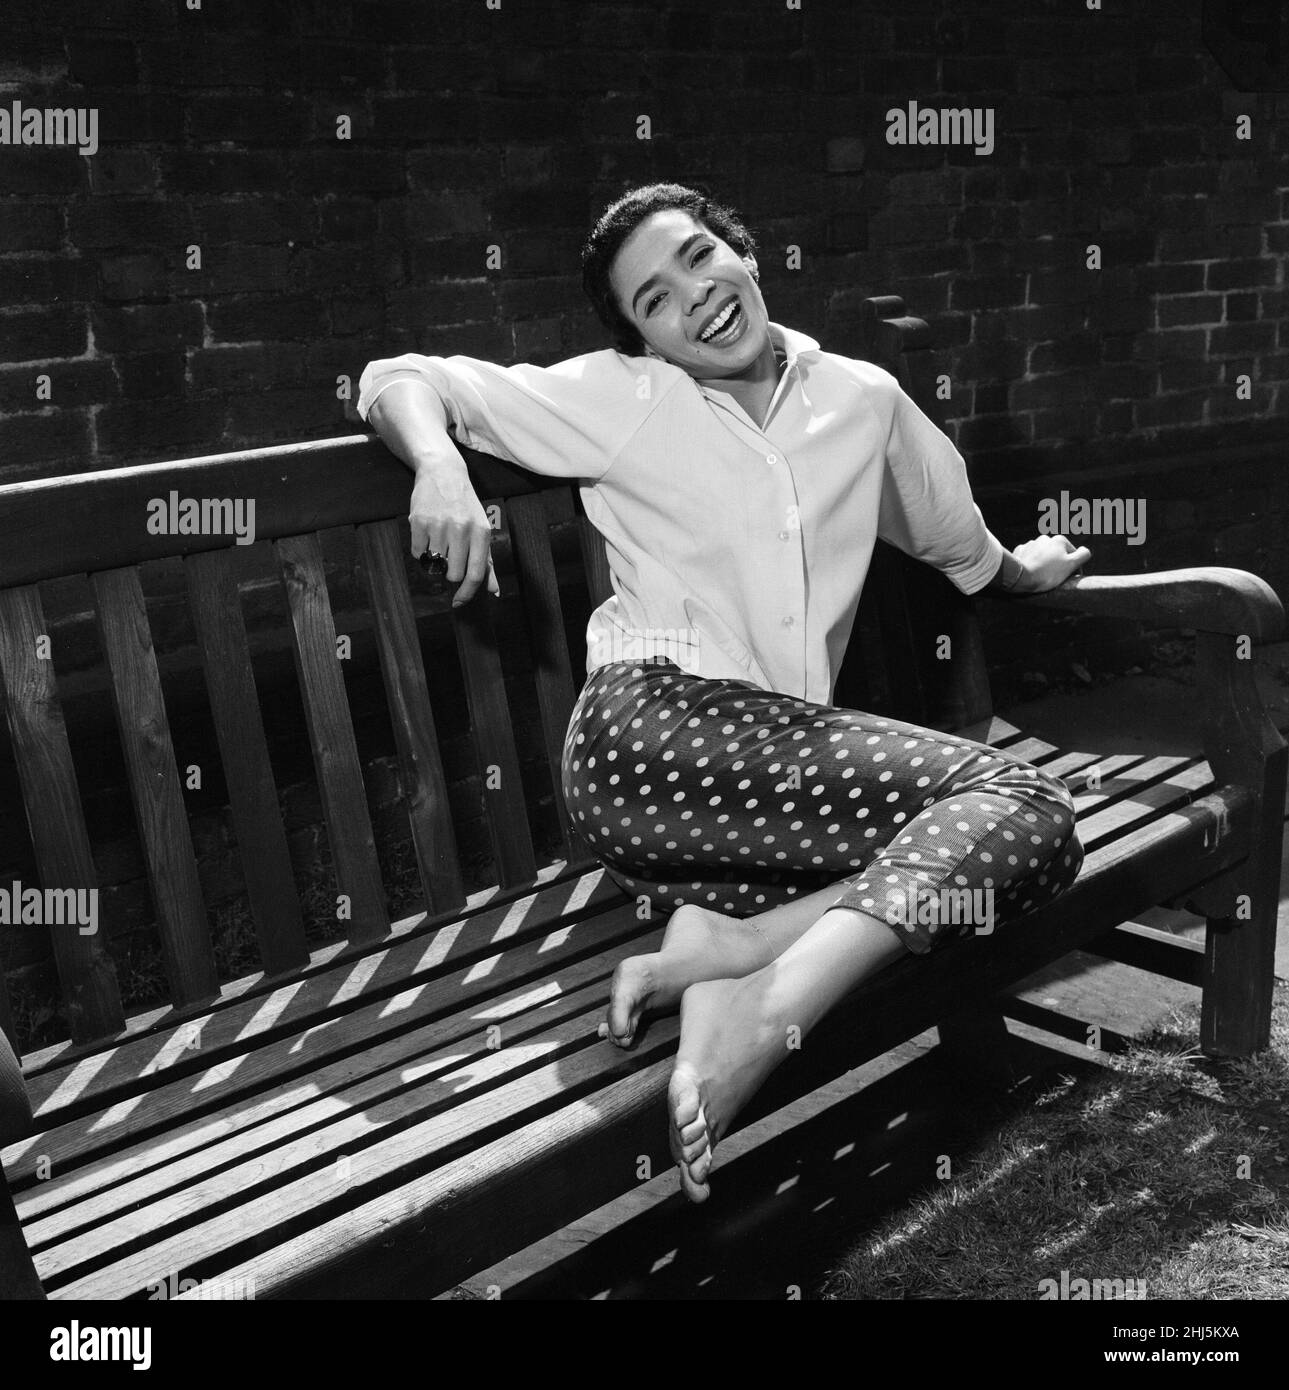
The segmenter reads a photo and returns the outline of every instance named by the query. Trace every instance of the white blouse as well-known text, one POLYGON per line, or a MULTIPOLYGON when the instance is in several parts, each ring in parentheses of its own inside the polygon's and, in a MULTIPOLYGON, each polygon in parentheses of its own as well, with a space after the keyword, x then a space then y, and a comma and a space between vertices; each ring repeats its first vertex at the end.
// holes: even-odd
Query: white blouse
POLYGON ((830 704, 877 537, 944 571, 963 593, 976 593, 998 574, 1005 547, 990 533, 973 499, 961 454, 887 372, 875 365, 824 351, 803 333, 770 324, 776 354, 787 361, 763 425, 758 426, 729 393, 703 385, 672 364, 606 349, 544 367, 411 353, 367 364, 356 409, 364 420, 382 390, 397 379, 424 381, 443 402, 449 429, 458 441, 540 474, 577 479, 586 514, 605 540, 614 594, 594 611, 587 628, 587 674, 606 662, 660 654, 693 675, 740 680, 817 704, 830 704))

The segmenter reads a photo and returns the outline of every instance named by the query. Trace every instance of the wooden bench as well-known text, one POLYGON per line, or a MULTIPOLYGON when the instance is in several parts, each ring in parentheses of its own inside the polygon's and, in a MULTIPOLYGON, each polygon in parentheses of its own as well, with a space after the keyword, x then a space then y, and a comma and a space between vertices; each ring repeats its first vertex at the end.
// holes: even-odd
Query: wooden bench
MULTIPOLYGON (((206 1279, 266 1296, 368 1296, 445 1288, 593 1209, 667 1165, 663 1095, 678 1031, 674 1018, 653 1024, 629 1055, 595 1037, 615 961, 656 944, 661 934, 566 834, 563 859, 537 863, 493 625, 493 600, 484 594, 452 615, 495 868, 495 887, 465 893, 435 726, 439 671, 425 668, 413 604, 422 579, 405 555, 408 474, 373 437, 354 437, 0 487, 0 657, 8 726, 42 885, 93 889, 97 872, 52 662, 41 658, 42 583, 89 574, 171 993, 170 1005, 126 1017, 105 930, 50 929, 72 1039, 23 1058, 23 1086, 0 1060, 0 1271, 9 1296, 144 1298, 206 1279), (276 552, 337 885, 352 909, 346 941, 310 951, 294 882, 228 536, 150 535, 142 523, 149 498, 256 498, 256 544, 276 552), (177 555, 183 567, 263 971, 220 987, 161 678, 139 568, 177 555), (355 530, 427 911, 390 923, 318 536, 338 526, 355 530)), ((1245 1056, 1268 1040, 1286 748, 1260 707, 1246 646, 1278 637, 1284 614, 1270 587, 1249 573, 1216 567, 1128 577, 1085 577, 1018 605, 1061 608, 1194 630, 1205 758, 1124 756, 1052 745, 994 717, 975 606, 940 576, 884 548, 873 565, 838 700, 976 736, 1064 777, 1075 793, 1087 865, 1068 894, 1018 924, 897 965, 863 987, 777 1072, 745 1122, 925 1030, 991 1009, 998 992, 1075 948, 1085 949, 1202 986, 1204 1050, 1245 1056), (1206 947, 1124 922, 1159 903, 1189 906, 1208 919, 1206 947), (939 635, 952 637, 952 661, 934 659, 939 635)), ((565 629, 610 591, 604 551, 568 488, 472 454, 477 492, 505 509, 497 552, 503 594, 519 594, 526 613, 550 794, 585 658, 565 629), (558 573, 550 543, 555 531, 582 539, 586 579, 558 573)), ((868 354, 905 380, 930 334, 894 297, 866 301, 868 354)), ((0 1024, 13 1028, 0 990, 0 1024)))

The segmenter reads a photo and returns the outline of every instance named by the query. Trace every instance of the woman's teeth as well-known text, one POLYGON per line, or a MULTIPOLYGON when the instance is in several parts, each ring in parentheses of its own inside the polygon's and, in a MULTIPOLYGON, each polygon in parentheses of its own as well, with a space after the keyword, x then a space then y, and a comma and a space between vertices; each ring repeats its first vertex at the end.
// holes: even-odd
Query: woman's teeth
POLYGON ((729 337, 741 318, 741 307, 736 299, 727 307, 700 336, 700 341, 707 344, 718 342, 729 337))

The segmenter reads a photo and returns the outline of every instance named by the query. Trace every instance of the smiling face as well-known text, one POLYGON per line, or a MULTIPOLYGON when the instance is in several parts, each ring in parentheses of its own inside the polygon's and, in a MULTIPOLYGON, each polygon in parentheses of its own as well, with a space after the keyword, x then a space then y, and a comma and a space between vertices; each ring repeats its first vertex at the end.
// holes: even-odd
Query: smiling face
POLYGON ((649 350, 697 378, 725 378, 750 374, 773 353, 765 304, 753 275, 755 260, 743 257, 684 209, 670 209, 650 215, 629 235, 616 255, 608 277, 622 313, 637 329, 649 350))

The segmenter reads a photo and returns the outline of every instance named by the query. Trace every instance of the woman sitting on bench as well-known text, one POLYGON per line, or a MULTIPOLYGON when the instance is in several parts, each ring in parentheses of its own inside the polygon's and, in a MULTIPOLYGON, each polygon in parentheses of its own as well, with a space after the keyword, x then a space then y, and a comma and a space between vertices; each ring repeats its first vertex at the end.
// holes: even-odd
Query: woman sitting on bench
POLYGON ((1038 537, 1007 553, 974 505, 961 456, 884 369, 822 350, 810 337, 769 321, 750 235, 734 212, 679 184, 636 188, 604 211, 583 250, 583 284, 617 345, 544 368, 411 354, 368 364, 357 409, 415 474, 411 506, 412 553, 442 557, 464 603, 491 574, 489 525, 452 438, 538 473, 580 479, 585 512, 606 540, 615 594, 595 611, 588 628, 588 676, 567 729, 562 789, 573 825, 622 889, 671 914, 661 951, 620 963, 602 1036, 630 1047, 644 1012, 681 1008, 681 1040, 669 1092, 671 1144, 687 1196, 704 1200, 714 1145, 789 1048, 856 984, 906 952, 925 953, 954 934, 933 905, 953 892, 989 909, 965 930, 982 932, 1051 901, 1072 883, 1084 859, 1064 783, 990 746, 830 703, 877 537, 944 571, 961 591, 1037 592, 1060 584, 1090 557, 1062 536, 1038 537))

